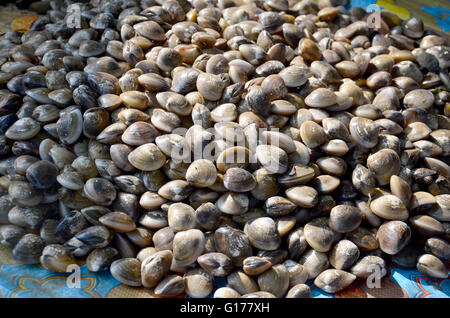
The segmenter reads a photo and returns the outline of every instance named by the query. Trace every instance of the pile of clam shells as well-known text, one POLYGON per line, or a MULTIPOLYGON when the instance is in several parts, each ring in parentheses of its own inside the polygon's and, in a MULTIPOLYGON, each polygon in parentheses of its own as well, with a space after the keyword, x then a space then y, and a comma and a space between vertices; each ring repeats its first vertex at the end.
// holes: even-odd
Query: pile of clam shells
POLYGON ((450 52, 448 38, 424 29, 421 19, 413 18, 403 20, 385 10, 375 27, 362 8, 344 9, 347 1, 337 0, 130 0, 50 1, 49 11, 35 21, 28 32, 8 31, 0 45, 0 243, 12 249, 13 258, 24 264, 39 264, 52 271, 65 273, 69 265, 85 262, 91 272, 108 270, 122 284, 147 287, 156 295, 170 297, 185 293, 191 297, 204 297, 214 292, 214 297, 311 297, 310 282, 327 293, 335 293, 376 273, 378 280, 387 275, 391 266, 417 269, 430 277, 447 279, 450 256, 450 166, 450 92, 450 52), (227 286, 214 290, 214 277, 226 277, 227 286))

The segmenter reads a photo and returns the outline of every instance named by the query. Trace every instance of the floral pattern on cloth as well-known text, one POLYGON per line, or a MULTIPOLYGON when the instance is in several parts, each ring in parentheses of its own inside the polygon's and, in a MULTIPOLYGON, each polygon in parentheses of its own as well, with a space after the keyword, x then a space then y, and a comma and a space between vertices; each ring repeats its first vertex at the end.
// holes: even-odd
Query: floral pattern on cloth
POLYGON ((355 7, 367 8, 368 6, 375 5, 379 6, 380 8, 388 10, 396 14, 403 19, 407 19, 411 17, 418 17, 422 19, 427 28, 430 28, 436 31, 448 34, 450 30, 450 0, 436 0, 432 1, 426 0, 349 0, 348 8, 355 7))
MULTIPOLYGON (((114 279, 108 271, 97 273, 90 273, 85 265, 80 268, 80 276, 81 280, 79 286, 71 288, 67 283, 67 279, 72 273, 65 274, 55 273, 34 265, 0 265, 0 296, 7 298, 45 298, 49 297, 56 298, 135 298, 152 297, 152 291, 147 289, 126 286, 114 279)), ((312 284, 312 280, 307 282, 311 287, 313 297, 318 298, 439 298, 450 298, 450 279, 434 279, 426 276, 416 270, 407 270, 395 268, 391 270, 390 277, 386 277, 381 281, 380 288, 368 288, 363 281, 358 281, 353 285, 346 289, 333 295, 320 290, 312 284)), ((215 289, 225 286, 227 281, 223 278, 217 278, 214 283, 215 289)))

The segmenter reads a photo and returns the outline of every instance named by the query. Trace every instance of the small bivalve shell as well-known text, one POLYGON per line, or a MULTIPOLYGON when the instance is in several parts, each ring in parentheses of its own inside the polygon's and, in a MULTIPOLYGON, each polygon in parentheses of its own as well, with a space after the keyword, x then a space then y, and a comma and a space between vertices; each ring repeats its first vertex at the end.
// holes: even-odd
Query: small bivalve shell
POLYGON ((97 272, 109 269, 109 268, 113 261, 114 261, 120 257, 118 250, 112 247, 107 247, 103 248, 99 248, 95 249, 87 256, 86 261, 86 265, 90 272, 97 272))
POLYGON ((380 185, 385 185, 389 183, 392 175, 398 175, 400 168, 400 159, 398 155, 394 150, 390 149, 383 149, 371 155, 367 159, 367 167, 374 173, 377 180, 380 185))
POLYGON ((256 182, 254 177, 251 173, 246 170, 239 168, 231 168, 226 171, 224 176, 224 180, 223 180, 225 188, 226 188, 230 191, 237 192, 247 192, 253 190, 256 186, 256 182))
POLYGON ((160 196, 168 200, 173 201, 181 201, 185 199, 191 194, 193 190, 192 188, 187 181, 183 180, 173 180, 168 182, 161 187, 159 188, 158 193, 160 196))
POLYGON ((117 193, 112 183, 106 179, 100 178, 90 178, 85 184, 83 190, 84 193, 88 199, 96 204, 106 206, 111 204, 116 197, 117 193))
POLYGON ((371 148, 375 147, 378 142, 378 136, 380 129, 378 125, 373 121, 369 119, 360 117, 355 117, 350 120, 349 129, 351 135, 354 142, 360 146, 366 148, 371 148))
POLYGON ((71 264, 76 264, 74 257, 70 254, 67 248, 61 245, 55 244, 50 244, 45 247, 42 252, 40 259, 41 264, 47 269, 55 272, 64 273, 68 272, 68 266, 73 265, 71 264))
POLYGON ((171 204, 168 210, 168 225, 176 232, 184 231, 191 229, 195 227, 195 213, 194 209, 190 206, 184 203, 175 203, 171 204))
POLYGON ((302 141, 306 146, 310 148, 314 148, 318 147, 323 144, 328 140, 327 136, 323 128, 318 124, 313 121, 306 121, 301 124, 300 130, 300 134, 302 141))
POLYGON ((111 265, 110 270, 111 274, 115 279, 124 284, 128 286, 134 286, 138 287, 142 285, 141 278, 141 263, 138 259, 132 258, 125 258, 114 261, 111 265))
POLYGON ((235 290, 242 295, 251 293, 256 292, 259 290, 258 286, 255 280, 250 276, 249 276, 242 271, 240 270, 234 272, 227 276, 227 285, 229 286, 235 290))
POLYGON ((213 277, 205 270, 200 268, 196 268, 186 272, 183 278, 184 279, 185 291, 188 296, 194 298, 203 298, 209 295, 213 290, 213 277))
POLYGON ((362 220, 361 213, 358 208, 352 206, 346 205, 337 205, 332 209, 330 213, 329 226, 335 231, 341 233, 345 233, 350 232, 356 229, 360 224, 362 220))
POLYGON ((261 217, 250 221, 245 225, 244 232, 248 235, 251 245, 261 250, 267 250, 269 251, 278 249, 281 243, 281 239, 278 233, 277 229, 276 224, 272 218, 266 217, 261 217))
POLYGON ((56 180, 56 176, 58 172, 58 170, 56 166, 50 162, 45 160, 41 160, 32 164, 27 168, 26 172, 26 176, 29 182, 39 189, 47 189, 51 187, 55 184, 56 180))
POLYGON ((232 288, 228 287, 222 287, 218 289, 215 292, 213 297, 216 298, 240 298, 241 296, 241 294, 232 288))
POLYGON ((148 143, 152 143, 159 134, 158 130, 150 123, 142 122, 135 122, 128 127, 123 133, 121 138, 123 142, 129 145, 138 146, 148 143))
POLYGON ((208 187, 214 184, 216 180, 217 176, 217 170, 214 164, 210 160, 204 159, 200 159, 191 163, 186 173, 186 180, 191 184, 197 187, 208 187))
POLYGON ((408 210, 405 206, 401 199, 394 195, 386 194, 374 200, 370 204, 370 208, 373 213, 380 217, 384 219, 391 220, 406 220, 409 216, 408 210))
POLYGON ((296 205, 292 202, 285 198, 280 196, 274 196, 269 198, 268 198, 265 203, 264 208, 268 215, 272 217, 276 217, 281 216, 288 214, 293 211, 296 207, 296 205))
POLYGON ((285 151, 278 147, 271 145, 259 145, 256 149, 256 155, 259 163, 268 171, 272 173, 276 173, 280 174, 286 172, 288 167, 288 157, 285 151))
POLYGON ((307 208, 311 208, 315 206, 318 202, 318 193, 314 188, 307 186, 295 186, 297 187, 293 187, 286 190, 286 196, 293 202, 301 207, 307 208))
POLYGON ((181 276, 177 275, 170 275, 164 279, 155 287, 154 291, 154 295, 157 296, 170 297, 174 297, 184 292, 185 288, 185 284, 183 279, 181 276))
POLYGON ((303 265, 306 270, 308 274, 308 279, 313 279, 318 276, 318 275, 329 267, 329 263, 328 258, 326 253, 319 252, 313 249, 310 249, 303 254, 299 261, 299 263, 303 265))
POLYGON ((178 265, 186 266, 191 264, 195 262, 199 256, 203 253, 205 246, 206 240, 204 234, 200 230, 194 229, 188 230, 176 233, 173 242, 173 256, 178 265))
POLYGON ((261 291, 266 291, 271 293, 277 297, 281 297, 285 295, 289 287, 289 273, 285 266, 281 264, 278 264, 273 266, 268 270, 258 276, 258 285, 261 291))
POLYGON ((57 132, 60 140, 65 144, 71 144, 75 143, 82 134, 83 124, 83 119, 82 114, 79 108, 75 107, 69 107, 64 110, 60 115, 60 117, 57 123, 57 132))
POLYGON ((305 102, 308 106, 318 108, 325 108, 334 105, 337 101, 337 97, 335 93, 331 90, 326 88, 318 88, 313 91, 305 98, 305 102))
POLYGON ((12 251, 12 255, 15 260, 23 264, 38 264, 40 261, 40 257, 45 246, 44 240, 40 237, 34 234, 25 234, 16 244, 12 251))
POLYGON ((286 298, 311 298, 313 297, 309 286, 305 284, 298 284, 294 286, 287 292, 286 298))
POLYGON ((219 277, 224 277, 231 273, 233 267, 232 260, 226 255, 222 253, 214 252, 210 252, 212 253, 207 253, 202 255, 198 257, 197 261, 202 268, 214 276, 219 277))
POLYGON ((221 227, 215 231, 214 235, 216 248, 218 252, 220 252, 230 257, 233 262, 236 266, 242 266, 244 260, 248 257, 252 256, 252 250, 250 242, 248 236, 243 231, 236 229, 228 227, 221 227))
POLYGON ((362 227, 359 227, 354 231, 347 234, 347 238, 357 245, 359 249, 366 250, 374 250, 378 248, 379 246, 377 239, 375 238, 375 234, 368 230, 362 227))
POLYGON ((74 237, 77 240, 83 244, 91 248, 104 248, 109 244, 113 237, 113 233, 104 226, 99 225, 97 226, 92 226, 78 232, 74 237))
POLYGON ((142 261, 141 266, 141 273, 142 285, 147 288, 152 288, 158 285, 161 281, 167 274, 169 272, 172 261, 172 252, 168 250, 163 250, 155 253, 147 257, 142 261))
POLYGON ((442 235, 444 232, 444 228, 442 224, 437 220, 428 215, 417 215, 410 218, 409 222, 412 228, 420 234, 427 237, 438 236, 442 235))
POLYGON ((5 246, 10 248, 14 248, 21 238, 26 234, 27 234, 26 230, 19 226, 10 224, 0 225, 0 243, 5 246))
POLYGON ((356 262, 356 264, 351 267, 350 272, 355 275, 359 278, 366 279, 375 273, 379 274, 380 278, 384 277, 387 273, 387 269, 385 261, 381 257, 373 255, 369 255, 362 258, 356 262))
POLYGON ((315 278, 314 283, 315 286, 329 293, 335 293, 344 289, 351 285, 356 278, 356 276, 350 273, 341 270, 335 269, 328 269, 323 272, 315 278))
POLYGON ((216 203, 217 208, 223 213, 231 215, 239 215, 243 214, 248 211, 249 205, 249 200, 248 195, 244 193, 227 192, 220 196, 216 203))
POLYGON ((446 267, 442 261, 434 255, 429 254, 425 254, 420 256, 417 262, 417 269, 424 274, 435 278, 444 279, 448 279, 448 272, 446 267))
POLYGON ((331 249, 334 242, 336 238, 336 234, 328 225, 328 219, 324 218, 319 218, 311 221, 307 223, 304 227, 304 235, 305 239, 311 247, 315 250, 319 252, 327 252, 331 249))
POLYGON ((429 253, 433 254, 444 261, 449 261, 450 259, 450 244, 448 243, 443 239, 434 237, 435 238, 429 238, 426 242, 425 247, 425 251, 429 253))
POLYGON ((395 175, 392 175, 390 181, 390 187, 392 194, 401 199, 405 206, 406 207, 410 201, 411 196, 412 194, 411 189, 409 185, 406 181, 399 177, 395 175))
POLYGON ((265 258, 256 256, 250 256, 252 257, 247 257, 243 262, 243 271, 247 274, 252 276, 261 274, 262 273, 269 269, 272 265, 270 261, 265 258))
POLYGON ((136 225, 132 219, 129 215, 123 212, 111 212, 104 215, 99 218, 99 222, 104 225, 112 229, 117 232, 122 233, 130 232, 136 230, 136 225))
POLYGON ((342 270, 346 269, 352 266, 358 259, 360 255, 360 252, 357 246, 352 242, 348 240, 341 240, 334 246, 330 252, 329 257, 329 261, 332 266, 337 269, 342 270))
POLYGON ((390 221, 380 226, 377 232, 376 237, 379 242, 380 249, 387 254, 394 255, 401 251, 408 243, 411 237, 411 230, 407 224, 401 221, 390 221))
POLYGON ((43 193, 38 189, 34 188, 32 184, 27 182, 21 181, 12 181, 9 186, 8 193, 11 198, 11 202, 20 206, 29 207, 36 206, 41 203, 44 198, 43 193))
POLYGON ((290 259, 288 260, 287 260, 282 263, 286 268, 288 270, 289 276, 289 286, 290 288, 296 285, 306 283, 306 282, 308 278, 308 274, 304 266, 290 259))
POLYGON ((153 171, 158 169, 162 167, 166 160, 165 156, 155 144, 151 143, 147 143, 140 146, 134 150, 129 153, 128 157, 128 161, 136 168, 143 171, 153 171))
POLYGON ((33 119, 29 117, 25 117, 18 120, 5 132, 5 136, 10 139, 15 140, 25 140, 35 137, 39 132, 41 127, 39 123, 33 119))

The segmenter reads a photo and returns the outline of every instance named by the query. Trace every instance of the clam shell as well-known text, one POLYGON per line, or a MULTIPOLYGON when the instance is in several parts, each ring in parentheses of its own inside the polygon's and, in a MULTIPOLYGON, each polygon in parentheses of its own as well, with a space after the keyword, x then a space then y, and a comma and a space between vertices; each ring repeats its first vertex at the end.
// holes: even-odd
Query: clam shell
POLYGON ((312 92, 305 98, 305 102, 308 106, 312 107, 323 108, 328 107, 334 105, 337 101, 337 97, 335 93, 329 89, 325 88, 318 88, 312 92))
POLYGON ((202 255, 198 257, 197 261, 202 268, 214 276, 219 277, 224 277, 231 273, 233 266, 231 258, 226 255, 222 253, 213 252, 211 253, 207 253, 202 255))
POLYGON ((189 167, 186 173, 186 180, 191 184, 197 187, 208 187, 214 184, 216 180, 217 175, 217 171, 215 166, 210 160, 204 159, 200 159, 193 162, 189 167))
POLYGON ((96 204, 100 205, 104 205, 106 206, 111 204, 116 197, 116 191, 112 183, 105 179, 101 178, 90 178, 85 184, 83 189, 84 193, 87 197, 90 200, 96 204))
POLYGON ((143 171, 153 171, 158 169, 162 167, 166 160, 165 156, 154 143, 148 143, 140 146, 134 150, 129 153, 128 157, 128 161, 135 167, 143 171))
POLYGON ((172 252, 168 250, 163 250, 165 251, 160 251, 153 254, 144 259, 141 264, 141 273, 142 285, 147 288, 152 288, 158 285, 160 282, 166 275, 169 271, 172 260, 172 252))
POLYGON ((45 247, 42 251, 42 256, 41 254, 40 260, 41 264, 47 269, 55 272, 66 273, 68 270, 68 266, 77 263, 73 257, 64 246, 56 244, 50 244, 45 247))
POLYGON ((194 209, 190 206, 186 204, 182 203, 175 203, 169 206, 168 213, 168 223, 171 228, 176 232, 188 230, 194 228, 195 224, 195 213, 194 209))
POLYGON ((281 264, 278 264, 258 276, 258 285, 261 291, 265 291, 269 292, 277 297, 282 297, 287 291, 289 287, 289 273, 285 266, 281 264))
POLYGON ((397 175, 399 171, 400 167, 400 159, 397 153, 390 149, 383 149, 371 155, 367 159, 367 166, 375 175, 379 184, 382 185, 388 184, 392 175, 397 175))
POLYGON ((40 257, 45 246, 45 243, 42 238, 34 234, 26 234, 22 236, 15 246, 12 251, 12 255, 15 260, 23 264, 36 264, 40 262, 40 257))
POLYGON ((304 227, 304 235, 305 239, 311 247, 320 252, 327 252, 331 249, 333 244, 336 237, 336 233, 328 226, 328 220, 325 218, 319 218, 307 223, 304 227))
POLYGON ((360 224, 362 219, 361 214, 358 208, 346 205, 337 205, 331 210, 330 214, 329 225, 333 230, 337 232, 342 233, 350 232, 356 229, 360 224))
POLYGON ((199 230, 195 229, 188 230, 176 233, 173 242, 173 256, 177 263, 181 265, 189 265, 195 262, 200 255, 202 255, 205 245, 205 237, 203 233, 199 230))
POLYGON ((344 289, 350 285, 356 278, 356 276, 350 273, 341 270, 335 269, 328 269, 323 272, 318 276, 314 279, 314 285, 323 290, 330 293, 335 293, 344 289))
POLYGON ((98 219, 100 223, 120 233, 130 232, 136 229, 136 226, 134 222, 128 214, 121 212, 111 212, 102 216, 98 219))
POLYGON ((234 272, 227 276, 227 285, 229 286, 237 292, 242 295, 250 293, 257 292, 259 288, 257 284, 254 279, 243 272, 244 271, 239 270, 234 272))
POLYGON ((350 120, 349 129, 350 133, 353 140, 355 142, 360 146, 366 148, 374 148, 378 141, 379 126, 373 121, 369 119, 360 117, 355 117, 350 120))
POLYGON ((446 279, 448 278, 448 272, 445 266, 442 261, 435 256, 430 254, 425 254, 421 256, 420 256, 417 262, 417 269, 424 274, 435 278, 446 279))
POLYGON ((32 118, 26 117, 18 120, 5 132, 5 136, 10 139, 15 140, 26 140, 31 138, 35 136, 39 133, 40 129, 40 124, 32 118))
POLYGON ((116 260, 119 256, 119 252, 114 248, 110 247, 101 248, 95 249, 87 256, 86 261, 87 268, 92 272, 97 272, 102 271, 108 269, 112 262, 116 260))
POLYGON ((387 194, 389 195, 384 195, 374 200, 370 204, 370 208, 374 214, 384 219, 391 220, 406 220, 409 215, 408 210, 400 199, 396 196, 387 194))
POLYGON ((355 265, 351 267, 350 272, 360 278, 366 279, 370 276, 375 272, 378 273, 380 278, 384 277, 387 272, 386 263, 381 257, 373 255, 369 255, 364 257, 357 261, 355 265))
POLYGON ((304 284, 298 284, 289 289, 289 290, 286 296, 286 298, 311 298, 313 297, 311 293, 310 288, 308 285, 304 284))
POLYGON ((380 245, 380 249, 384 252, 391 255, 395 255, 405 247, 408 243, 411 237, 411 230, 407 224, 401 221, 390 221, 385 223, 378 229, 376 237, 380 245))
POLYGON ((239 168, 231 168, 226 171, 224 178, 224 185, 229 191, 238 192, 247 192, 253 190, 256 186, 256 182, 254 176, 249 172, 243 169, 239 168))
POLYGON ((313 121, 305 121, 307 122, 303 122, 300 128, 300 132, 301 138, 304 144, 310 148, 315 148, 321 145, 327 141, 327 137, 325 132, 322 127, 313 121))
POLYGON ((196 268, 198 269, 189 270, 183 277, 184 281, 186 294, 190 297, 195 298, 203 298, 207 296, 212 292, 213 288, 213 277, 209 273, 202 269, 196 268))
POLYGON ((220 252, 230 257, 234 264, 238 266, 242 265, 244 259, 252 255, 252 251, 250 243, 248 236, 244 232, 240 230, 227 227, 221 227, 215 231, 214 235, 216 248, 218 252, 220 252))
POLYGON ((329 261, 332 266, 337 269, 342 270, 346 269, 352 266, 358 259, 360 255, 360 252, 357 246, 352 242, 348 240, 341 240, 334 246, 330 252, 329 257, 329 261))
POLYGON ((308 186, 295 186, 297 187, 293 187, 286 190, 286 196, 292 201, 298 205, 305 208, 309 208, 313 207, 317 204, 318 200, 318 195, 317 191, 313 188, 308 186))
POLYGON ((19 226, 15 225, 11 225, 7 224, 9 225, 1 225, 0 228, 0 243, 5 246, 12 248, 16 245, 23 236, 27 233, 26 230, 19 226))
POLYGON ((322 272, 328 268, 330 264, 329 263, 328 258, 326 253, 319 252, 313 249, 310 249, 303 254, 299 261, 299 263, 303 265, 306 270, 308 274, 308 279, 312 279, 318 276, 322 272))
POLYGON ((131 286, 142 286, 141 277, 141 262, 134 258, 124 258, 114 261, 111 265, 110 270, 112 276, 120 282, 126 285, 131 286))
POLYGON ((247 234, 251 244, 255 247, 262 250, 276 250, 280 246, 281 242, 276 226, 275 222, 270 218, 266 217, 262 217, 249 221, 244 228, 244 232, 247 234))

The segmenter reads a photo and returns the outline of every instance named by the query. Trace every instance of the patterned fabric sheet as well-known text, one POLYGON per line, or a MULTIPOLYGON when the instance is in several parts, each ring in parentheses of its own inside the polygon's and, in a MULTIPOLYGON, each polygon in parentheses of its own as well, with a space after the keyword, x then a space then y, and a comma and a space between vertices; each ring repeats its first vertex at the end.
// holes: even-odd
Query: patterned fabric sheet
MULTIPOLYGON (((87 270, 86 266, 82 266, 80 274, 81 280, 79 287, 70 287, 67 282, 68 274, 60 274, 49 271, 35 265, 1 265, 0 270, 0 296, 7 298, 114 298, 121 297, 126 298, 131 297, 148 298, 152 297, 152 291, 147 289, 125 286, 117 281, 106 271, 99 273, 92 273, 87 270)), ((311 287, 313 296, 319 298, 442 298, 450 298, 450 279, 443 280, 430 278, 415 270, 405 270, 397 268, 391 270, 390 276, 383 279, 379 288, 368 288, 362 280, 352 286, 334 295, 326 293, 312 285, 312 281, 307 282, 311 287)), ((215 288, 226 286, 225 279, 221 278, 215 280, 215 288)))
MULTIPOLYGON (((152 291, 144 288, 130 287, 122 284, 113 278, 109 272, 91 273, 84 264, 80 268, 80 282, 78 286, 73 287, 71 277, 72 273, 64 274, 51 272, 37 265, 21 265, 12 260, 11 250, 0 245, 0 282, 0 297, 11 298, 152 298, 152 291)), ((426 276, 416 270, 409 270, 393 268, 387 276, 382 279, 379 288, 369 288, 364 281, 358 280, 350 287, 334 295, 325 292, 315 287, 312 280, 306 283, 311 286, 313 297, 320 298, 442 298, 450 298, 450 279, 434 279, 426 276)), ((226 286, 225 278, 216 278, 214 282, 214 289, 226 286)))
MULTIPOLYGON (((108 271, 97 273, 90 273, 85 266, 81 266, 80 279, 80 285, 72 289, 67 283, 67 279, 70 274, 64 274, 54 273, 36 265, 18 265, 12 258, 9 250, 0 245, 0 297, 13 298, 41 298, 45 297, 62 298, 95 298, 140 297, 145 298, 153 296, 151 290, 126 286, 115 280, 108 271)), ((364 281, 358 281, 348 288, 334 295, 324 292, 313 285, 311 281, 307 282, 311 287, 313 296, 319 298, 350 298, 354 297, 361 298, 450 298, 450 279, 443 280, 430 278, 415 270, 407 270, 395 268, 381 281, 380 288, 368 288, 364 281)), ((365 8, 373 3, 384 9, 390 10, 404 19, 414 16, 422 18, 427 26, 439 32, 443 32, 448 36, 450 29, 450 0, 349 0, 349 7, 360 7, 365 8)), ((226 283, 224 279, 215 279, 215 288, 224 287, 226 283)))

